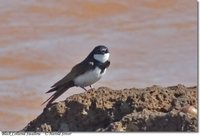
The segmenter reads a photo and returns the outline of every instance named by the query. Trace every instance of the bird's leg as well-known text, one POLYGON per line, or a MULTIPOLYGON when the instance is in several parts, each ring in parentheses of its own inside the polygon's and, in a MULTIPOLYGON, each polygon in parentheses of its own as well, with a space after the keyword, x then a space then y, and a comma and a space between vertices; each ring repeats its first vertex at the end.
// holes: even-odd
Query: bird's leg
POLYGON ((80 88, 84 89, 86 91, 88 90, 83 87, 80 88))
POLYGON ((90 87, 92 90, 93 91, 94 90, 91 84, 90 87))

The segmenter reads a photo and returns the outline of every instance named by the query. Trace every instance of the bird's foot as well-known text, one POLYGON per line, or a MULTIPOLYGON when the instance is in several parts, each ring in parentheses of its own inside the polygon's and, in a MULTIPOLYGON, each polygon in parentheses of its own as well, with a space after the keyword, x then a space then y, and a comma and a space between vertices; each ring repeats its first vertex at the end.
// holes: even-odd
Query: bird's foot
POLYGON ((84 89, 86 91, 88 90, 83 87, 80 88, 84 89))
POLYGON ((92 86, 91 84, 90 86, 91 90, 94 91, 93 87, 92 86))

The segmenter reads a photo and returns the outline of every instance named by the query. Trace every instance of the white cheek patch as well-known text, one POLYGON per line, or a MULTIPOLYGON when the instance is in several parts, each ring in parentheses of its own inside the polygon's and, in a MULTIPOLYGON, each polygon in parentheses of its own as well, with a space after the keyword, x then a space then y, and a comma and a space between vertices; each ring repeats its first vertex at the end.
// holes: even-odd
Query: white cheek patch
POLYGON ((109 58, 110 54, 108 53, 104 54, 105 55, 101 54, 94 54, 94 59, 95 59, 103 63, 104 63, 109 60, 109 58))

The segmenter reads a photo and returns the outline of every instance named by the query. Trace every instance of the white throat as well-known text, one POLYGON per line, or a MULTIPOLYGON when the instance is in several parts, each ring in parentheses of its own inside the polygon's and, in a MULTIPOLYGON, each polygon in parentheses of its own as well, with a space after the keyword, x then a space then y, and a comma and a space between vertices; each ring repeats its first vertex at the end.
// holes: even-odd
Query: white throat
POLYGON ((109 58, 110 54, 108 53, 104 54, 94 54, 94 56, 93 56, 95 60, 99 61, 103 63, 104 63, 109 60, 109 58))

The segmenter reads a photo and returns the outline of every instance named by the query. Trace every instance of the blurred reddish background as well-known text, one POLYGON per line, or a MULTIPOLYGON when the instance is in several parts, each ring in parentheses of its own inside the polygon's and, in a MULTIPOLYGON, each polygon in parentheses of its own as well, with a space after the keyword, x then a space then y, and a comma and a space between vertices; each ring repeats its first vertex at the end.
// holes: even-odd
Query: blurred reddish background
MULTIPOLYGON (((118 89, 136 87, 147 87, 155 84, 164 86, 175 85, 180 83, 188 86, 193 85, 197 85, 197 4, 196 0, 127 0, 120 1, 112 0, 61 0, 57 1, 53 0, 44 1, 36 0, 0 0, 0 7, 0 92, 0 130, 20 130, 30 121, 42 112, 43 106, 40 104, 51 95, 43 94, 48 90, 50 86, 67 74, 74 65, 83 60, 96 45, 103 44, 109 47, 111 54, 111 66, 105 75, 94 87, 106 86, 114 89, 118 89)), ((81 88, 72 88, 56 101, 62 100, 73 94, 83 92, 81 88)))

